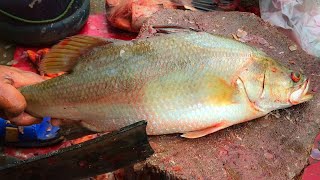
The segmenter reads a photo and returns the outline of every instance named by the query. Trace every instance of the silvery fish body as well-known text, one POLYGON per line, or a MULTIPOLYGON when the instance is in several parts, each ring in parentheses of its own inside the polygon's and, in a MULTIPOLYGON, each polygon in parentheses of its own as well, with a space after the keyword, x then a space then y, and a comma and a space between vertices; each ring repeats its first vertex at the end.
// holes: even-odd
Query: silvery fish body
POLYGON ((82 124, 90 129, 98 131, 112 131, 141 120, 148 120, 147 130, 148 134, 153 135, 176 133, 184 133, 182 137, 194 138, 203 136, 233 125, 260 117, 275 109, 283 108, 309 100, 312 96, 307 93, 309 82, 303 75, 292 72, 275 61, 259 50, 234 40, 201 32, 184 32, 130 41, 106 40, 95 37, 83 36, 74 36, 54 46, 42 62, 41 70, 45 72, 55 72, 64 71, 68 73, 35 85, 25 87, 20 90, 27 100, 27 112, 37 117, 49 116, 60 119, 81 120, 82 124))

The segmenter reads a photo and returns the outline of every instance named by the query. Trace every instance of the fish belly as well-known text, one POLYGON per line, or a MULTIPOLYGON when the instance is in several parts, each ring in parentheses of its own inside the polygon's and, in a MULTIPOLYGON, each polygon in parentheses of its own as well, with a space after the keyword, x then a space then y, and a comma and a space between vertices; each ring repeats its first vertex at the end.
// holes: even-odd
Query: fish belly
POLYGON ((88 104, 81 104, 70 107, 63 106, 65 107, 52 106, 45 109, 37 109, 37 111, 41 111, 41 114, 58 118, 65 119, 79 120, 88 128, 95 131, 113 131, 141 120, 145 120, 148 122, 147 131, 149 135, 153 135, 177 133, 182 133, 199 130, 214 126, 221 123, 224 123, 226 127, 253 119, 262 116, 261 114, 257 114, 247 103, 238 101, 237 103, 225 105, 217 105, 199 102, 182 106, 174 106, 182 102, 165 102, 157 101, 157 105, 125 104, 96 103, 88 104))

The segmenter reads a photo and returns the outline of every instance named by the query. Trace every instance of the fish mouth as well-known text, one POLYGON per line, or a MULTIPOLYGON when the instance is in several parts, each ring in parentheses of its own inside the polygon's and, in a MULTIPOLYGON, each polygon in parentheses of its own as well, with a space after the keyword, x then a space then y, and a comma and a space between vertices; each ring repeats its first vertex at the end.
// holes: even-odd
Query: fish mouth
POLYGON ((308 92, 310 81, 309 79, 306 79, 304 83, 299 87, 300 88, 292 92, 290 96, 289 101, 292 105, 294 105, 305 102, 311 99, 312 99, 313 95, 309 93, 308 92))

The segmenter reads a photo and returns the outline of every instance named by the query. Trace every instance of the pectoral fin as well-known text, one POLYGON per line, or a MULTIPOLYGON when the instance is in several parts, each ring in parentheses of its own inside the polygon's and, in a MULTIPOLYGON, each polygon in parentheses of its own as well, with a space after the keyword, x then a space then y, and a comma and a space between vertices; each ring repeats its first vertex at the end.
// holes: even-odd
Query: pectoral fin
POLYGON ((112 43, 112 41, 109 41, 102 38, 83 35, 77 35, 66 39, 62 41, 53 47, 40 63, 39 67, 40 72, 44 74, 51 74, 62 72, 70 72, 75 65, 77 64, 79 57, 93 48, 99 46, 112 43))
POLYGON ((219 123, 214 125, 214 126, 199 130, 185 133, 181 135, 181 137, 188 138, 197 138, 202 137, 209 134, 216 132, 229 126, 226 122, 223 122, 219 123))

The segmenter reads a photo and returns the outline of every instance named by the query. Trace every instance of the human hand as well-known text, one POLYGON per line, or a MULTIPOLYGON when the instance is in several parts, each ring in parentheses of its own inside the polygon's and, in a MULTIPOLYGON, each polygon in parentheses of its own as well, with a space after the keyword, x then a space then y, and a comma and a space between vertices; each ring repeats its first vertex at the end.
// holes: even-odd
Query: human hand
POLYGON ((29 85, 35 84, 44 81, 45 79, 39 75, 35 73, 24 71, 13 67, 3 66, 0 65, 0 117, 8 120, 16 125, 25 126, 38 123, 42 120, 32 116, 25 112, 24 112, 27 105, 26 101, 22 94, 19 92, 18 88, 29 85))

